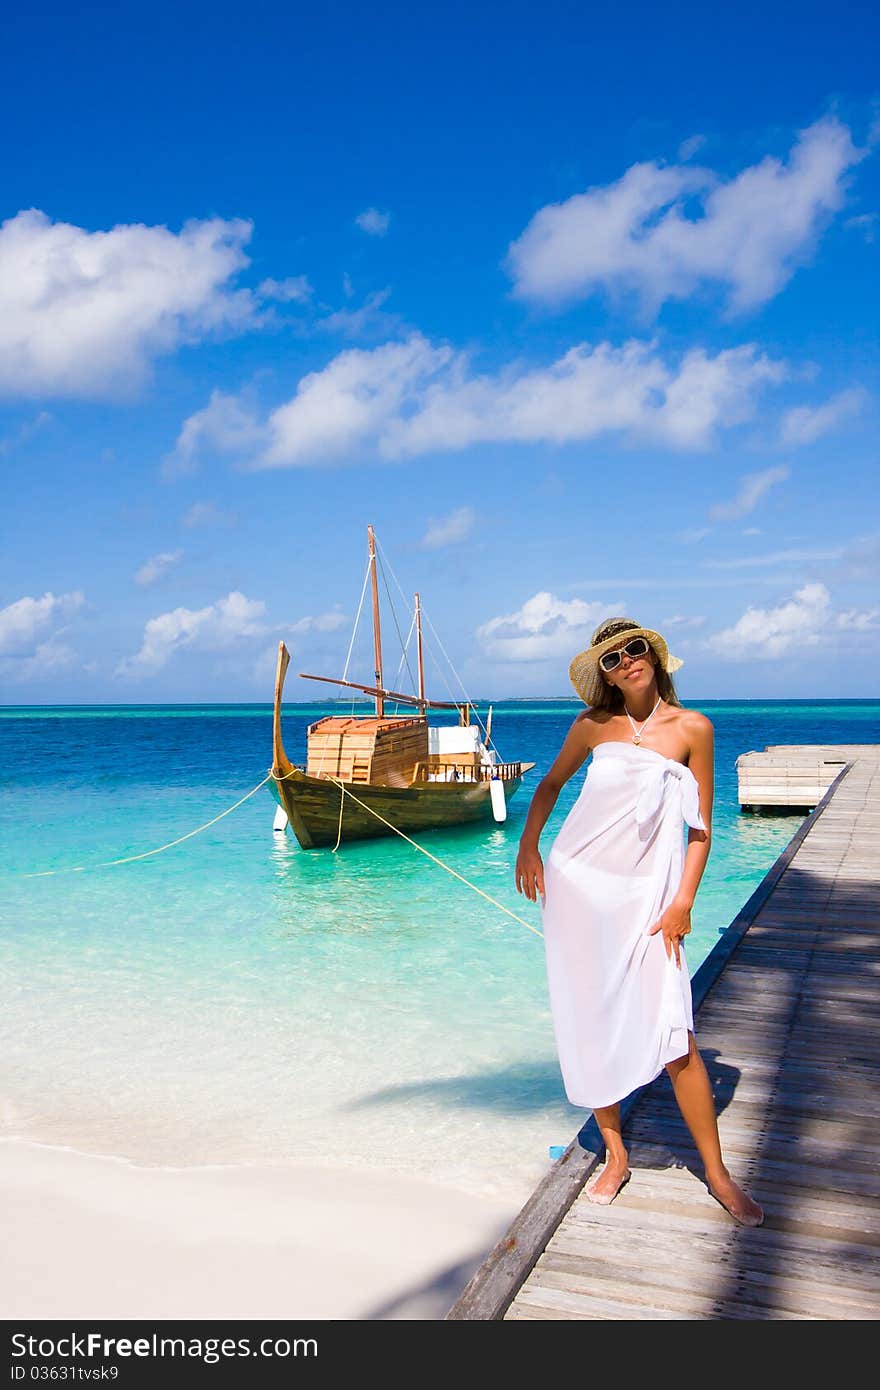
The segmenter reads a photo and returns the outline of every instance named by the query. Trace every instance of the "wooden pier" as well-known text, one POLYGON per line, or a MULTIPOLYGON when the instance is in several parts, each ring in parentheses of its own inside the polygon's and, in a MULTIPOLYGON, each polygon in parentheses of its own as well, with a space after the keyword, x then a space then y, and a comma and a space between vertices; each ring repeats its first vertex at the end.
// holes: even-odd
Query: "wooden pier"
POLYGON ((762 752, 747 752, 737 757, 738 801, 741 809, 757 809, 767 807, 810 810, 816 807, 847 761, 837 745, 770 745, 762 752))
POLYGON ((713 1082, 724 1154, 732 1174, 764 1205, 765 1222, 759 1229, 740 1228, 707 1193, 699 1159, 676 1105, 666 1073, 623 1105, 632 1179, 610 1207, 594 1206, 582 1191, 600 1160, 602 1141, 591 1117, 547 1175, 446 1316, 451 1320, 873 1319, 880 1315, 880 1171, 880 1037, 877 982, 880 971, 880 744, 803 748, 814 768, 837 758, 834 781, 692 979, 697 1040, 713 1082))

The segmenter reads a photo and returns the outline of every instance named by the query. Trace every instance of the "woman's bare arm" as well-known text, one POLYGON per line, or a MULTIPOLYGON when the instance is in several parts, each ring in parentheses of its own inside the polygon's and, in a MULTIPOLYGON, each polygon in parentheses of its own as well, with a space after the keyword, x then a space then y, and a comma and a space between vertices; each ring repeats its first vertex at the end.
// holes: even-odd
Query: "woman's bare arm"
POLYGON ((543 865, 538 846, 541 833, 554 807, 563 786, 585 761, 591 750, 590 735, 591 727, 583 713, 577 717, 568 734, 557 757, 533 795, 521 837, 515 872, 516 890, 534 902, 538 894, 544 896, 543 865))
POLYGON ((695 712, 691 717, 692 721, 688 767, 698 782, 700 812, 707 830, 689 828, 684 870, 676 897, 690 908, 693 904, 709 855, 711 843, 711 828, 714 793, 714 729, 710 719, 695 712))
POLYGON ((714 788, 714 730, 710 720, 695 711, 689 719, 688 730, 690 745, 688 765, 698 783, 700 811, 706 830, 689 827, 687 848, 682 876, 674 898, 649 930, 649 935, 662 931, 667 954, 681 968, 680 946, 683 939, 691 930, 691 914, 697 890, 705 868, 711 846, 711 822, 714 788))

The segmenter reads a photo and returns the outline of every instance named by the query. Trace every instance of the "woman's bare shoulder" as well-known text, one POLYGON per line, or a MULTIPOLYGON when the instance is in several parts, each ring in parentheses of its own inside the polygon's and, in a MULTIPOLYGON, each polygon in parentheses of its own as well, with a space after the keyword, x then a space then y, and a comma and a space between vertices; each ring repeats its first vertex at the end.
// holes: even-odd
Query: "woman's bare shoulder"
POLYGON ((574 722, 576 726, 581 726, 581 731, 591 746, 598 731, 607 725, 612 716, 608 710, 587 707, 577 715, 574 722))
POLYGON ((598 726, 607 722, 611 716, 609 711, 599 708, 587 707, 581 711, 576 717, 575 722, 588 721, 594 723, 598 726))
POLYGON ((697 710, 681 708, 679 714, 682 728, 705 736, 714 733, 714 725, 708 717, 697 710))
POLYGON ((700 749, 711 750, 714 742, 714 726, 711 720, 699 711, 681 708, 679 716, 679 727, 686 740, 691 754, 700 749))

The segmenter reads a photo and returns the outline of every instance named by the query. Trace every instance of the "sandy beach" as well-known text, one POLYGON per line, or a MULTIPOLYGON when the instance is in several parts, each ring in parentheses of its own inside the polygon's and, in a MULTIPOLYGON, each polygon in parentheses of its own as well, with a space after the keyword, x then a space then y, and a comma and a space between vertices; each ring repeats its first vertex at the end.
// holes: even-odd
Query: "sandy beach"
POLYGON ((348 1166, 228 1167, 177 1169, 141 1168, 120 1160, 11 1140, 0 1143, 0 1189, 3 1195, 4 1233, 0 1272, 0 1314, 5 1318, 197 1318, 440 1319, 522 1204, 477 1196, 434 1183, 348 1166))

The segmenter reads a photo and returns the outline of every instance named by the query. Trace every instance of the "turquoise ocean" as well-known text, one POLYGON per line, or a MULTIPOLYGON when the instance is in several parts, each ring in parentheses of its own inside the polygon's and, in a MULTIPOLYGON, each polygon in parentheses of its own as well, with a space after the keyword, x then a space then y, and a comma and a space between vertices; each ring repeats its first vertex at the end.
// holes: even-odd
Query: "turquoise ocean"
MULTIPOLYGON (((109 869, 90 866, 161 846, 219 814, 265 777, 272 756, 269 706, 0 708, 0 1134, 161 1166, 327 1163, 394 1170, 497 1196, 520 1195, 547 1168, 549 1145, 569 1142, 586 1115, 567 1103, 556 1061, 541 939, 396 837, 311 852, 272 830, 275 803, 267 787, 201 835, 155 857, 109 869)), ((880 702, 731 702, 687 702, 712 718, 716 733, 716 796, 712 853, 696 903, 686 956, 692 974, 798 828, 802 815, 740 812, 736 798, 736 755, 772 743, 877 742, 880 702)), ((540 911, 515 892, 512 870, 531 792, 553 760, 580 704, 562 699, 494 703, 492 732, 502 757, 536 761, 503 823, 424 834, 425 848, 538 928, 540 911)), ((307 724, 340 705, 287 705, 283 721, 288 754, 303 760, 307 724)), ((541 841, 544 853, 582 785, 585 767, 567 784, 541 841)))

